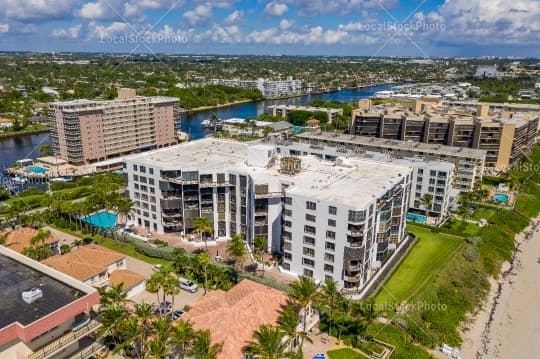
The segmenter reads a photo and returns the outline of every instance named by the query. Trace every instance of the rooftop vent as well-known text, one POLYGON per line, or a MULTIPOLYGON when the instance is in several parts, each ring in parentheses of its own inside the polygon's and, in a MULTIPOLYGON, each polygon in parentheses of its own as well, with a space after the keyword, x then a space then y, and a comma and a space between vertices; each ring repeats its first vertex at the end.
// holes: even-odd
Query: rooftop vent
POLYGON ((30 304, 43 297, 43 293, 41 289, 37 288, 33 288, 29 290, 22 292, 21 297, 22 295, 22 300, 28 304, 30 304))

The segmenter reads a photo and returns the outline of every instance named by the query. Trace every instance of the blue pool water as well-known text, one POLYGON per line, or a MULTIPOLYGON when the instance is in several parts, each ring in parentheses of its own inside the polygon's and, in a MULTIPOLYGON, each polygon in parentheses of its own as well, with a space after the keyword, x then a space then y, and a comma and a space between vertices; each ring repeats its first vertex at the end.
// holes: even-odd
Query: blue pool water
POLYGON ((29 166, 28 168, 27 166, 27 171, 32 172, 30 173, 43 174, 49 171, 48 170, 48 169, 38 166, 29 166))
POLYGON ((506 194, 499 193, 495 193, 493 196, 494 201, 501 203, 507 203, 509 199, 509 196, 506 194))
POLYGON ((96 213, 84 218, 83 221, 90 224, 103 229, 107 230, 112 229, 116 226, 117 220, 117 215, 115 214, 104 211, 96 213))
POLYGON ((419 223, 425 223, 426 221, 426 217, 423 215, 416 214, 412 213, 408 213, 406 216, 406 220, 411 221, 419 223))

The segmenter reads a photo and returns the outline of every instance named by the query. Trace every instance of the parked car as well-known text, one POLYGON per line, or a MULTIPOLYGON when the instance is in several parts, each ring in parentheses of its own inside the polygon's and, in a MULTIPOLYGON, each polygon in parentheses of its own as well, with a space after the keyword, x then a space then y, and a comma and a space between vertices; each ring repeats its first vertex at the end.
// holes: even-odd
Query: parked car
POLYGON ((158 308, 160 309, 164 308, 167 309, 172 310, 172 303, 167 301, 165 301, 160 303, 158 308))
POLYGON ((323 353, 316 353, 313 357, 313 359, 326 359, 326 355, 323 353))
POLYGON ((172 309, 173 308, 160 307, 155 309, 154 313, 158 315, 167 315, 171 313, 172 309))
POLYGON ((179 284, 180 288, 187 291, 192 293, 196 293, 198 291, 198 287, 196 284, 189 280, 184 278, 180 278, 179 280, 179 284))
POLYGON ((176 320, 182 317, 185 313, 184 311, 180 310, 174 310, 170 315, 172 320, 176 320))

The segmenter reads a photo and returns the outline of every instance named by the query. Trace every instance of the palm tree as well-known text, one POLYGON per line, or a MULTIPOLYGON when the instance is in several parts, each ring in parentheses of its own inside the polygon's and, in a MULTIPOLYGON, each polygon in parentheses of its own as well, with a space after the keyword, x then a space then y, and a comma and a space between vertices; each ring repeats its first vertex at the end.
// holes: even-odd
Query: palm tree
POLYGON ((211 221, 206 217, 199 217, 194 219, 194 223, 193 224, 194 228, 194 232, 203 237, 203 239, 205 243, 205 249, 208 250, 207 246, 206 233, 213 233, 213 226, 211 221))
POLYGON ((421 198, 420 201, 425 210, 425 211, 426 216, 430 209, 433 203, 433 195, 429 193, 425 193, 421 198))
MULTIPOLYGON (((311 304, 317 292, 316 289, 316 285, 312 278, 304 276, 301 276, 298 280, 290 284, 290 296, 302 309, 303 313, 302 317, 303 333, 307 335, 307 321, 308 313, 311 308, 311 304)), ((300 345, 299 350, 302 351, 304 340, 303 338, 300 338, 300 345)))
POLYGON ((146 282, 146 290, 150 293, 155 293, 157 298, 157 303, 161 302, 160 301, 159 292, 161 287, 160 280, 156 272, 155 274, 154 272, 146 282))
POLYGON ((254 254, 257 260, 258 261, 262 263, 262 276, 264 277, 265 270, 264 257, 265 252, 266 254, 267 246, 267 238, 263 236, 256 236, 254 240, 253 247, 254 254))
POLYGON ((223 346, 223 343, 212 344, 209 330, 204 330, 197 332, 193 341, 190 349, 187 354, 194 357, 198 359, 216 359, 218 354, 221 350, 223 346))
POLYGON ((322 292, 320 294, 319 298, 322 305, 328 308, 329 312, 328 313, 329 322, 328 333, 330 336, 332 332, 332 326, 334 318, 335 312, 337 310, 340 303, 343 299, 343 294, 338 290, 337 283, 330 278, 325 281, 322 292))
POLYGON ((249 342, 241 349, 244 354, 249 354, 253 356, 253 358, 268 359, 280 359, 285 357, 290 358, 294 357, 294 353, 288 350, 288 342, 284 337, 284 332, 277 327, 266 325, 261 325, 253 334, 254 340, 249 342))
POLYGON ((203 252, 198 255, 198 259, 201 266, 203 270, 204 278, 204 296, 207 292, 208 286, 208 265, 210 261, 210 260, 209 256, 207 252, 203 252))
POLYGON ((131 213, 133 209, 133 202, 128 198, 122 197, 117 201, 116 206, 116 211, 119 217, 119 221, 117 222, 121 223, 123 218, 124 219, 125 219, 127 223, 127 218, 131 213))
POLYGON ((246 254, 246 250, 244 242, 241 236, 235 233, 231 238, 227 245, 227 251, 228 255, 234 258, 235 262, 235 268, 239 262, 241 265, 246 254))
MULTIPOLYGON (((298 332, 299 321, 298 310, 297 305, 291 304, 285 307, 281 312, 278 318, 277 323, 281 331, 285 334, 287 338, 287 342, 291 348, 291 349, 297 347, 299 338, 311 342, 311 338, 304 332, 298 332)), ((302 353, 298 352, 300 358, 302 353)))
POLYGON ((156 318, 152 322, 152 331, 153 335, 148 344, 148 353, 150 358, 154 358, 158 359, 165 358, 167 354, 171 353, 175 347, 170 335, 170 331, 172 330, 171 323, 163 317, 156 318))
POLYGON ((179 355, 180 359, 183 359, 187 344, 189 344, 194 340, 195 336, 195 332, 190 321, 186 321, 181 319, 172 324, 171 339, 178 347, 179 355))

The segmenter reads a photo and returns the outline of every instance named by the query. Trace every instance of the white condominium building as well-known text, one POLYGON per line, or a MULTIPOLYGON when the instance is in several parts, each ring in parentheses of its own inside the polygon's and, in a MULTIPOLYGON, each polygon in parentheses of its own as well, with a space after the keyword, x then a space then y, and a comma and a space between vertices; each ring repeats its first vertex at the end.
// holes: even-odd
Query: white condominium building
POLYGON ((279 155, 274 145, 260 143, 250 144, 210 139, 204 139, 158 150, 126 157, 124 167, 127 174, 129 195, 136 205, 133 221, 153 232, 176 232, 180 236, 190 234, 193 230, 194 219, 201 216, 208 217, 213 223, 215 237, 225 239, 235 234, 242 234, 248 246, 252 246, 255 237, 261 236, 267 238, 269 251, 283 254, 282 269, 298 275, 308 275, 322 282, 326 277, 334 278, 343 288, 360 289, 383 259, 405 238, 405 220, 413 169, 402 165, 378 163, 372 161, 339 159, 335 161, 324 161, 314 156, 296 157, 279 155))

